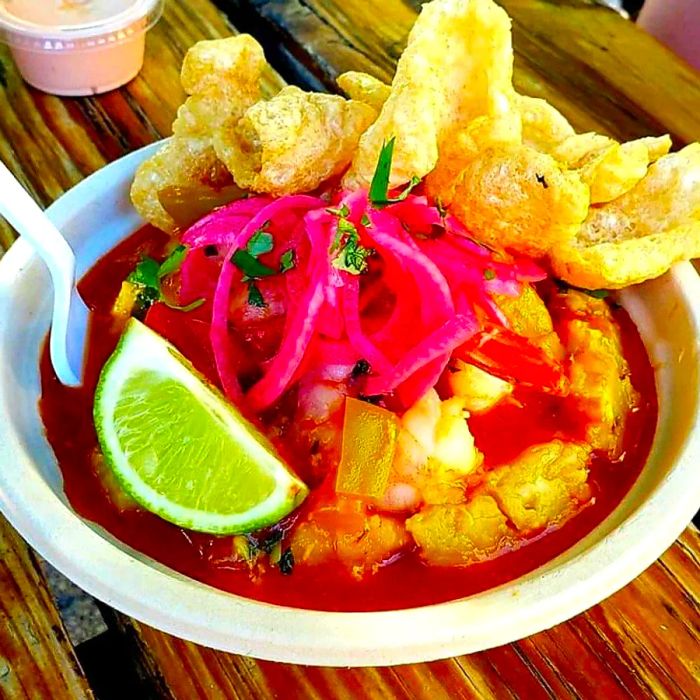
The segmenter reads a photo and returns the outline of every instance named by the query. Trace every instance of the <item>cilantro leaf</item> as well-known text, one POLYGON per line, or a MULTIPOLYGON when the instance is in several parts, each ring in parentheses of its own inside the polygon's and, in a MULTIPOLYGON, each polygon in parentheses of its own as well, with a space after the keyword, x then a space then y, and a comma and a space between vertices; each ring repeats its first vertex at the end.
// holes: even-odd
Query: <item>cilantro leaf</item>
POLYGON ((488 281, 494 280, 496 276, 495 271, 489 268, 488 268, 484 270, 483 274, 484 278, 488 281))
POLYGON ((282 553, 279 560, 278 565, 281 574, 286 575, 291 575, 293 572, 295 561, 293 553, 290 547, 287 547, 282 553))
POLYGON ((384 204, 387 200, 389 182, 395 142, 395 137, 393 137, 383 144, 377 163, 375 171, 370 185, 369 194, 370 201, 374 204, 384 204))
POLYGON ((352 378, 355 379, 359 376, 369 374, 371 371, 371 366, 369 362, 365 359, 359 359, 353 367, 351 374, 352 378))
POLYGON ((336 216, 345 218, 350 214, 349 209, 345 203, 339 208, 327 208, 326 211, 331 214, 336 216))
POLYGON ((260 255, 270 252, 273 248, 274 244, 272 235, 261 228, 254 232, 250 238, 246 246, 246 250, 251 256, 256 258, 260 255))
POLYGON ((260 262, 246 250, 239 249, 234 252, 231 258, 231 262, 239 268, 248 279, 259 278, 273 275, 276 271, 268 266, 260 262))
POLYGON ((152 258, 144 256, 127 278, 127 281, 135 285, 147 288, 152 288, 159 289, 159 263, 152 258))
POLYGON ((372 222, 371 221, 368 215, 366 213, 364 214, 363 214, 361 219, 361 223, 365 228, 370 227, 372 222))
POLYGON ((289 249, 282 254, 280 258, 280 272, 284 273, 292 269, 296 266, 296 257, 294 249, 289 249))
POLYGON ((165 277, 178 271, 187 253, 187 245, 178 245, 160 265, 154 258, 144 256, 127 278, 127 282, 137 287, 137 298, 139 311, 144 312, 155 302, 163 302, 170 308, 183 311, 191 311, 204 304, 205 299, 199 299, 185 306, 180 306, 169 302, 162 291, 161 280, 165 277))
POLYGON ((397 197, 389 198, 388 193, 389 184, 395 141, 395 137, 392 138, 383 144, 377 163, 377 165, 370 185, 369 196, 370 202, 376 207, 380 207, 405 200, 412 190, 420 183, 421 179, 417 176, 413 176, 402 192, 397 197))
POLYGON ((603 299, 607 298, 610 294, 608 290, 602 289, 591 290, 587 289, 579 289, 584 293, 593 298, 598 299, 603 299))
POLYGON ((603 289, 595 289, 593 290, 575 286, 567 283, 562 280, 554 279, 555 283, 561 290, 566 291, 570 289, 577 291, 597 299, 604 299, 610 296, 609 290, 603 289))
POLYGON ((255 307, 261 308, 265 308, 267 305, 262 294, 257 286, 254 281, 250 280, 248 282, 248 304, 255 307))
POLYGON ((187 254, 187 246, 183 245, 178 245, 163 262, 159 267, 158 272, 158 278, 160 279, 179 270, 187 254))
POLYGON ((359 241, 359 235, 355 226, 349 220, 341 218, 339 221, 335 239, 330 251, 331 254, 336 253, 331 264, 337 269, 345 271, 351 274, 358 275, 366 271, 367 267, 367 258, 374 254, 374 250, 362 246, 359 241))
POLYGON ((416 176, 412 176, 409 182, 401 193, 397 196, 392 198, 388 198, 386 201, 387 204, 396 203, 405 200, 412 190, 420 183, 421 179, 416 176))
POLYGON ((344 218, 340 218, 338 222, 335 236, 330 249, 331 254, 337 252, 342 246, 343 239, 345 235, 352 236, 357 235, 357 231, 355 227, 351 222, 344 218))

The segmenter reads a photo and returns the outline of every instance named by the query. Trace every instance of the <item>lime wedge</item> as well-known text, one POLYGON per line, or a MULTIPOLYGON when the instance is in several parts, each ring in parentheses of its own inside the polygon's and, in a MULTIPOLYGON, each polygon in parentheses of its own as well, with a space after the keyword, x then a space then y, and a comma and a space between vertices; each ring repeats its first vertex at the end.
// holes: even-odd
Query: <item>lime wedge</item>
POLYGON ((99 440, 107 461, 124 489, 142 506, 166 520, 193 530, 217 534, 231 534, 247 532, 276 523, 302 502, 309 491, 277 455, 272 444, 223 397, 218 390, 210 385, 173 346, 135 319, 131 319, 116 349, 102 370, 95 397, 94 416, 99 440))

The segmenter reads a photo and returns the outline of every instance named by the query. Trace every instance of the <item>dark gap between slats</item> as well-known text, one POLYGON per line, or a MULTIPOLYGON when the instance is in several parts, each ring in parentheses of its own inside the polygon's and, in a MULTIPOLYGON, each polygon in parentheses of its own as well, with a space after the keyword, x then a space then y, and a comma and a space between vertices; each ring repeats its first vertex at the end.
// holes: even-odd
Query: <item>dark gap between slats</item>
POLYGON ((304 63, 310 61, 305 49, 296 45, 292 37, 287 36, 283 29, 259 14, 254 3, 243 0, 213 0, 214 4, 221 10, 240 32, 250 34, 256 38, 262 46, 267 60, 286 82, 304 89, 322 92, 335 91, 334 80, 321 72, 320 78, 304 63), (300 56, 293 55, 294 46, 298 49, 300 56), (287 43, 291 44, 293 48, 287 47, 287 43))
POLYGON ((129 618, 121 615, 105 604, 98 602, 98 606, 108 628, 106 632, 76 647, 76 652, 92 690, 97 700, 125 700, 129 698, 136 700, 175 700, 156 664, 140 642, 135 631, 128 623, 129 618))
POLYGON ((131 657, 129 647, 115 630, 110 630, 81 644, 75 650, 96 700, 123 700, 128 697, 140 700, 159 700, 164 697, 147 679, 139 675, 134 666, 135 662, 131 657))

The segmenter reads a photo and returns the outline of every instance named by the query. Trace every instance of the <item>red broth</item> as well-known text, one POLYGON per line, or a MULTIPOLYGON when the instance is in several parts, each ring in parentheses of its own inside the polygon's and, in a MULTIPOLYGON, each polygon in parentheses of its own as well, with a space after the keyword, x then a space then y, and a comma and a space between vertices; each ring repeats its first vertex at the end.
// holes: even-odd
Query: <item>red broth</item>
MULTIPOLYGON (((624 458, 615 462, 597 456, 591 465, 589 481, 595 493, 594 501, 563 526, 532 539, 524 546, 490 561, 465 568, 426 567, 415 552, 409 552, 359 583, 339 564, 296 567, 291 575, 282 575, 277 568, 268 568, 263 575, 251 580, 248 572, 232 568, 225 555, 232 549, 231 539, 186 531, 142 510, 117 508, 107 492, 95 464, 98 445, 92 415, 94 391, 101 368, 115 346, 119 335, 109 311, 125 278, 143 254, 161 257, 169 238, 155 228, 145 227, 108 254, 81 280, 80 291, 94 313, 90 331, 87 376, 84 387, 75 390, 60 385, 52 369, 46 345, 41 362, 42 392, 40 407, 47 434, 63 475, 65 493, 78 514, 100 525, 133 548, 186 575, 226 591, 262 601, 310 609, 345 611, 368 611, 406 608, 458 599, 504 583, 533 570, 569 548, 597 526, 614 510, 640 473, 650 449, 658 416, 653 371, 635 326, 622 308, 614 311, 621 329, 625 354, 631 368, 633 384, 643 398, 639 409, 630 415, 625 436, 624 458)), ((469 421, 477 446, 492 460, 507 460, 529 445, 554 438, 568 419, 555 399, 521 393, 522 408, 507 404, 469 421)), ((203 322, 207 308, 190 314, 161 309, 156 329, 178 347, 206 375, 215 381, 213 363, 203 322)), ((299 456, 286 455, 294 465, 299 456)))

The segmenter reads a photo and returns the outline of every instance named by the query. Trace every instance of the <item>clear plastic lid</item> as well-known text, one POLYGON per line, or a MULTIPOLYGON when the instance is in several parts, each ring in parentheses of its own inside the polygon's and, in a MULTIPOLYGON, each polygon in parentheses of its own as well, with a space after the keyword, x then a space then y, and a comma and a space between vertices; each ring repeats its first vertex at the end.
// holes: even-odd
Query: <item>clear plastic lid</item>
POLYGON ((164 0, 0 0, 0 40, 12 46, 28 49, 53 52, 97 49, 107 44, 112 45, 129 40, 151 28, 162 15, 164 0))

